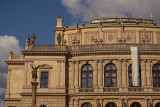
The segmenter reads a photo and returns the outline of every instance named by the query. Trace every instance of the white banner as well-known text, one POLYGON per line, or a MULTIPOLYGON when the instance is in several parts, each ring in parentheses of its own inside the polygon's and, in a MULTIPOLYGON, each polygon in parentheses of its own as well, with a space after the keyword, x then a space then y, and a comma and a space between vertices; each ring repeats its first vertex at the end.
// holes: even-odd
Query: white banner
POLYGON ((139 82, 139 54, 138 47, 131 47, 132 63, 132 85, 135 86, 139 86, 140 85, 139 82))

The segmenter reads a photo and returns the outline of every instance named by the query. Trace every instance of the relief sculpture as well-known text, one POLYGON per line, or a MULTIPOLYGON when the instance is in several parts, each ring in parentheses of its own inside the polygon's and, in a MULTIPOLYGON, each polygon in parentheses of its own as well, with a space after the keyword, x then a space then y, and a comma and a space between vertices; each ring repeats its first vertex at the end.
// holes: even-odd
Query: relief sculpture
POLYGON ((116 43, 117 41, 117 33, 115 32, 104 32, 104 35, 105 43, 116 43))

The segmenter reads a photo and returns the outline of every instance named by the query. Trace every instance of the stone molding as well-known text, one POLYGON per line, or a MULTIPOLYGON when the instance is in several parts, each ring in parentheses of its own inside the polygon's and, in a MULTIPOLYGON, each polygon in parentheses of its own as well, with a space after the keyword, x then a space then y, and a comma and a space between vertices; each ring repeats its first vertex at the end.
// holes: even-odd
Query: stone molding
POLYGON ((52 69, 52 66, 51 66, 47 64, 43 64, 39 66, 39 69, 52 69))

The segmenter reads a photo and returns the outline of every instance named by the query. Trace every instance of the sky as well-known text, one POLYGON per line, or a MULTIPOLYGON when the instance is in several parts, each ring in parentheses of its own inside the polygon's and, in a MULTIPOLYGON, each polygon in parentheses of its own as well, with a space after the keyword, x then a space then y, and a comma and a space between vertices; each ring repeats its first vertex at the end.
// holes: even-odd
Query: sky
POLYGON ((160 12, 159 14, 160 6, 160 0, 0 0, 0 107, 3 107, 3 100, 5 92, 6 87, 7 73, 8 71, 5 62, 8 58, 9 52, 11 50, 16 54, 21 54, 21 50, 25 50, 25 42, 28 35, 32 35, 34 32, 36 36, 36 44, 54 44, 54 32, 53 30, 56 26, 56 18, 60 16, 63 18, 63 27, 67 24, 71 25, 75 25, 76 20, 77 18, 79 25, 84 21, 89 24, 89 18, 92 9, 92 14, 94 19, 105 17, 106 18, 112 18, 116 16, 119 18, 126 18, 128 15, 133 18, 138 18, 141 16, 145 19, 151 18, 150 17, 151 10, 153 15, 153 19, 158 23, 160 23, 160 12))

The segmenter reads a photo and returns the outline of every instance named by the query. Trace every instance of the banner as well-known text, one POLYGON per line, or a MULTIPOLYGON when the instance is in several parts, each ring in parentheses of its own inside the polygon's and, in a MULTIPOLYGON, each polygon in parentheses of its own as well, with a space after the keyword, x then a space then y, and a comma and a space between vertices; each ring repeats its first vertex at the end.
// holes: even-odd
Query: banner
POLYGON ((132 63, 132 85, 135 86, 139 86, 140 85, 139 82, 139 54, 138 47, 131 47, 132 63))

